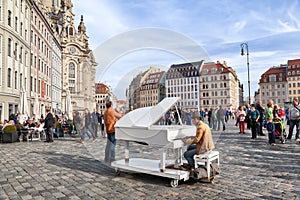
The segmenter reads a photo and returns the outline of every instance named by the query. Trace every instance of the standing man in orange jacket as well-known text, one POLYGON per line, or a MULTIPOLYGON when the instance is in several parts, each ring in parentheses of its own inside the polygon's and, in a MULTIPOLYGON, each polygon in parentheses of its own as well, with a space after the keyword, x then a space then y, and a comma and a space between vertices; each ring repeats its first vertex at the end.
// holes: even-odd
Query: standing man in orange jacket
POLYGON ((117 120, 118 119, 122 117, 122 114, 116 112, 112 107, 112 103, 113 102, 109 101, 106 103, 106 107, 107 109, 104 114, 104 121, 106 128, 107 138, 107 142, 105 152, 105 160, 103 160, 107 163, 112 163, 110 162, 115 161, 115 147, 116 143, 115 134, 115 128, 114 126, 117 120))

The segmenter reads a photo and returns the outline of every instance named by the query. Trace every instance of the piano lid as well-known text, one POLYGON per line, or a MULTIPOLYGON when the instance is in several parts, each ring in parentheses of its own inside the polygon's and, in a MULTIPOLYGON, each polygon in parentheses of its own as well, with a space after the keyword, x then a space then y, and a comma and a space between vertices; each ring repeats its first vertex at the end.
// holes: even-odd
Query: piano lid
POLYGON ((168 97, 164 99, 161 102, 154 106, 141 108, 136 109, 130 112, 125 115, 120 119, 119 119, 115 125, 115 127, 148 127, 152 125, 160 119, 163 115, 166 112, 173 106, 176 104, 179 99, 178 97, 168 97))

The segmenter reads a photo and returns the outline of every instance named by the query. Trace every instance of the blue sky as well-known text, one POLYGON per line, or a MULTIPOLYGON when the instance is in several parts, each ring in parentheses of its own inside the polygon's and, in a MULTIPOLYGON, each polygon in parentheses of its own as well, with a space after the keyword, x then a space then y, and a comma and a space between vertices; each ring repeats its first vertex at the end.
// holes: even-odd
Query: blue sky
POLYGON ((236 71, 240 80, 244 85, 246 97, 248 93, 246 56, 240 56, 240 43, 248 42, 250 57, 250 70, 251 94, 258 89, 258 82, 260 75, 270 67, 285 64, 290 59, 296 59, 300 57, 300 1, 294 0, 252 0, 246 1, 212 0, 208 1, 200 0, 146 0, 142 1, 134 0, 85 0, 73 0, 74 7, 73 11, 76 15, 76 27, 83 13, 91 48, 95 51, 96 60, 99 64, 97 70, 96 81, 105 82, 110 85, 119 99, 125 99, 125 90, 132 79, 139 71, 144 70, 150 66, 159 66, 163 69, 167 69, 171 64, 204 59, 208 61, 224 61, 236 71))

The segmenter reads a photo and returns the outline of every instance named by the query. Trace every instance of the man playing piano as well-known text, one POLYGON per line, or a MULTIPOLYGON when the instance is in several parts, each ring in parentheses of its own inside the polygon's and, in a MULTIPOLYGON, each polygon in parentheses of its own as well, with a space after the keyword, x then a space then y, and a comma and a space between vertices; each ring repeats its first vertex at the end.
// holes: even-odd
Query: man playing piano
POLYGON ((215 148, 213 141, 212 136, 210 129, 210 128, 207 124, 200 120, 200 117, 199 112, 194 112, 192 116, 192 120, 193 124, 197 126, 196 135, 197 136, 189 136, 182 138, 183 143, 189 144, 189 146, 184 154, 185 159, 187 160, 189 165, 189 169, 191 170, 191 175, 193 174, 194 168, 194 155, 197 154, 197 155, 202 154, 215 148))

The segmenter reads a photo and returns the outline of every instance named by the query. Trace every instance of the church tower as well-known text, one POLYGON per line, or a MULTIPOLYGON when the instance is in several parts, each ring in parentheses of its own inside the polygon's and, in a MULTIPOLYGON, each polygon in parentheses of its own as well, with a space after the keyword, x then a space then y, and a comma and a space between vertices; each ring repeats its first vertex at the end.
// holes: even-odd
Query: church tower
MULTIPOLYGON (((47 6, 48 13, 51 18, 53 23, 52 27, 58 34, 60 39, 62 50, 62 102, 65 106, 66 98, 66 91, 69 90, 71 95, 71 100, 74 110, 81 110, 88 107, 90 111, 95 107, 95 68, 97 64, 92 51, 89 47, 89 39, 82 14, 77 30, 74 23, 75 15, 72 10, 73 6, 71 0, 62 0, 58 2, 58 0, 43 0, 47 6)), ((65 111, 63 105, 62 111, 65 111)))

